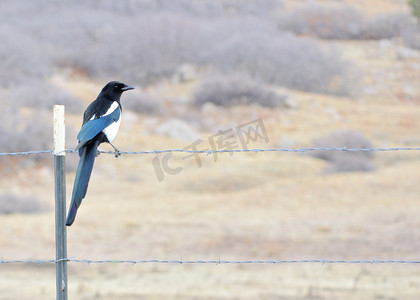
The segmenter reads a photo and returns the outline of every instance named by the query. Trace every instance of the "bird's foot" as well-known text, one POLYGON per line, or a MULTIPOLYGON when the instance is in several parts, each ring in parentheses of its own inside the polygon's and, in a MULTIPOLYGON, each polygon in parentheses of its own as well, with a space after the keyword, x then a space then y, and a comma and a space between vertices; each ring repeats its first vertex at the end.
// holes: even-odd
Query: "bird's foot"
POLYGON ((115 151, 114 154, 117 159, 121 154, 121 153, 113 144, 109 142, 109 144, 113 147, 115 151))
POLYGON ((100 153, 97 149, 95 156, 96 157, 97 157, 101 154, 100 153))
POLYGON ((121 154, 121 152, 120 151, 116 149, 114 152, 115 157, 118 158, 121 154))

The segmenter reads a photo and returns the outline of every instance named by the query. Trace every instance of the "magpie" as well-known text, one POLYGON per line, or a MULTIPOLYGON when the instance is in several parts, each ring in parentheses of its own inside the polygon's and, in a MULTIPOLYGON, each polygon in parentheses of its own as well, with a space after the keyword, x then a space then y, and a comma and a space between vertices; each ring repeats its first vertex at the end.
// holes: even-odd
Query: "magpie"
POLYGON ((75 150, 79 152, 79 162, 75 178, 70 206, 66 222, 66 226, 71 226, 75 219, 78 208, 86 195, 89 181, 97 152, 98 146, 102 143, 107 142, 115 149, 116 157, 120 154, 118 150, 112 143, 117 134, 120 125, 122 109, 120 99, 123 92, 135 88, 117 81, 112 81, 105 85, 97 97, 87 108, 84 113, 82 126, 77 137, 79 143, 75 150))

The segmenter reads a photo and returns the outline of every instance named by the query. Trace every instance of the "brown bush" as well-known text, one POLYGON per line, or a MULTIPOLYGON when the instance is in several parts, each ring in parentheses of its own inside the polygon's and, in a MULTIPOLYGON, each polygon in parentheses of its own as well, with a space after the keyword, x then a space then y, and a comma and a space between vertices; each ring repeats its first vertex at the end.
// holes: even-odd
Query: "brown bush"
POLYGON ((347 95, 354 93, 357 88, 355 78, 350 65, 341 56, 340 52, 333 48, 325 48, 316 40, 297 37, 291 34, 283 34, 275 36, 259 33, 238 35, 221 44, 209 53, 205 60, 217 70, 222 73, 240 73, 268 84, 278 85, 299 90, 332 94, 347 95))
POLYGON ((205 79, 194 92, 194 103, 199 106, 201 106, 208 102, 220 106, 229 107, 244 104, 257 104, 268 107, 277 107, 285 105, 286 96, 279 95, 272 89, 263 84, 243 76, 221 76, 205 79))
POLYGON ((138 92, 131 92, 124 96, 124 101, 123 105, 124 109, 131 110, 138 113, 149 114, 161 114, 163 109, 160 104, 160 100, 150 95, 144 93, 138 92))
MULTIPOLYGON (((49 57, 49 52, 47 48, 43 50, 40 46, 40 41, 27 33, 10 26, 0 26, 0 41, 1 39, 0 56, 1 65, 0 72, 0 87, 6 87, 15 88, 17 84, 25 83, 28 80, 42 79, 47 77, 52 74, 53 70, 52 63, 49 57)), ((0 18, 4 19, 0 13, 0 18)))
POLYGON ((317 4, 304 5, 292 12, 280 17, 279 24, 280 29, 291 31, 297 34, 310 34, 325 39, 359 39, 363 40, 372 39, 389 39, 400 35, 402 30, 409 23, 407 15, 399 13, 391 14, 385 14, 374 16, 368 16, 364 15, 354 8, 347 5, 342 5, 336 8, 330 8, 317 4))
POLYGON ((409 26, 404 29, 402 34, 404 42, 408 47, 418 50, 420 50, 420 31, 417 25, 415 24, 411 24, 411 26, 409 26))
POLYGON ((349 66, 335 49, 326 49, 316 41, 280 34, 272 18, 282 2, 277 0, 249 1, 242 0, 158 1, 122 1, 116 2, 111 0, 59 3, 49 0, 40 0, 35 3, 29 0, 17 1, 5 0, 0 13, 0 19, 17 26, 2 27, 0 33, 4 46, 0 54, 5 57, 5 67, 0 70, 0 79, 4 79, 0 85, 8 86, 10 81, 27 83, 28 78, 45 80, 57 69, 70 68, 101 81, 112 78, 138 85, 149 85, 171 77, 183 63, 213 68, 223 73, 244 73, 244 75, 263 82, 308 91, 338 94, 349 94, 354 88, 349 76, 349 66))
POLYGON ((18 151, 37 150, 44 150, 50 148, 52 140, 52 133, 51 116, 45 113, 33 114, 24 116, 18 111, 16 107, 9 107, 0 102, 0 106, 3 116, 2 121, 2 125, 0 128, 0 149, 4 152, 18 151))
POLYGON ((42 212, 47 209, 46 205, 40 202, 39 199, 33 196, 20 196, 13 194, 4 194, 0 196, 0 214, 12 214, 21 213, 26 214, 42 212))
MULTIPOLYGON (((342 172, 365 171, 372 171, 376 169, 372 161, 373 153, 365 151, 349 151, 327 150, 320 150, 318 151, 312 151, 308 154, 314 157, 328 161, 331 164, 324 170, 327 172, 342 172)), ((345 130, 341 130, 313 139, 313 147, 320 148, 342 148, 363 149, 372 148, 372 144, 370 140, 357 131, 345 130)))
POLYGON ((13 88, 8 95, 8 99, 12 102, 18 105, 32 107, 38 109, 43 109, 51 111, 54 104, 65 105, 66 112, 82 114, 85 105, 81 99, 70 92, 56 85, 43 81, 34 80, 30 81, 26 82, 26 83, 13 88))

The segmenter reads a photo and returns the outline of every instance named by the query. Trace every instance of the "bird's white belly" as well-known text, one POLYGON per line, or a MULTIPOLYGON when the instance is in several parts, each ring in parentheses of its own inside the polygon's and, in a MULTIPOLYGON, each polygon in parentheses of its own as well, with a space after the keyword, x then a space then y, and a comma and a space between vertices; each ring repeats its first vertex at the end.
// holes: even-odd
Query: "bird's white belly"
POLYGON ((103 130, 103 133, 106 135, 109 142, 112 142, 115 138, 118 132, 120 126, 121 120, 121 115, 120 118, 119 117, 118 121, 114 122, 103 130))

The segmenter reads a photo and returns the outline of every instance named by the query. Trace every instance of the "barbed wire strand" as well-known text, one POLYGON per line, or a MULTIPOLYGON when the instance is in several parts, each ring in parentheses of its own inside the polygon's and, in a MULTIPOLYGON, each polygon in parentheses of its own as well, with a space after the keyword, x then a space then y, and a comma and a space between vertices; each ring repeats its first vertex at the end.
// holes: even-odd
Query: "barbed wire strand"
MULTIPOLYGON (((52 153, 55 151, 51 150, 42 150, 40 151, 34 151, 18 152, 0 153, 0 156, 13 156, 24 155, 39 154, 52 153)), ((73 151, 72 149, 71 151, 73 151)))
MULTIPOLYGON (((271 152, 294 152, 301 153, 313 151, 333 151, 356 152, 374 152, 397 151, 420 151, 420 147, 402 147, 380 148, 357 148, 335 147, 315 147, 311 148, 287 149, 288 148, 249 149, 235 149, 213 150, 200 150, 178 149, 151 150, 145 151, 120 151, 119 154, 129 155, 146 154, 177 153, 204 154, 209 155, 215 153, 248 153, 271 152)), ((0 156, 11 156, 39 154, 48 154, 54 153, 54 150, 41 150, 39 151, 11 152, 0 153, 0 156)), ((98 151, 99 153, 116 155, 114 151, 98 151)), ((73 153, 78 151, 67 149, 63 152, 69 153, 73 153)), ((57 153, 58 154, 63 151, 57 153)))
POLYGON ((152 260, 93 260, 85 259, 65 258, 61 259, 33 260, 5 260, 0 258, 0 264, 29 263, 37 264, 52 263, 57 263, 63 261, 78 263, 95 264, 100 264, 109 263, 113 264, 118 263, 133 264, 147 264, 151 263, 164 264, 217 264, 215 265, 224 264, 295 264, 308 263, 333 264, 419 264, 420 261, 416 260, 378 260, 374 259, 366 260, 340 260, 318 259, 288 260, 244 260, 240 261, 222 260, 152 260))

